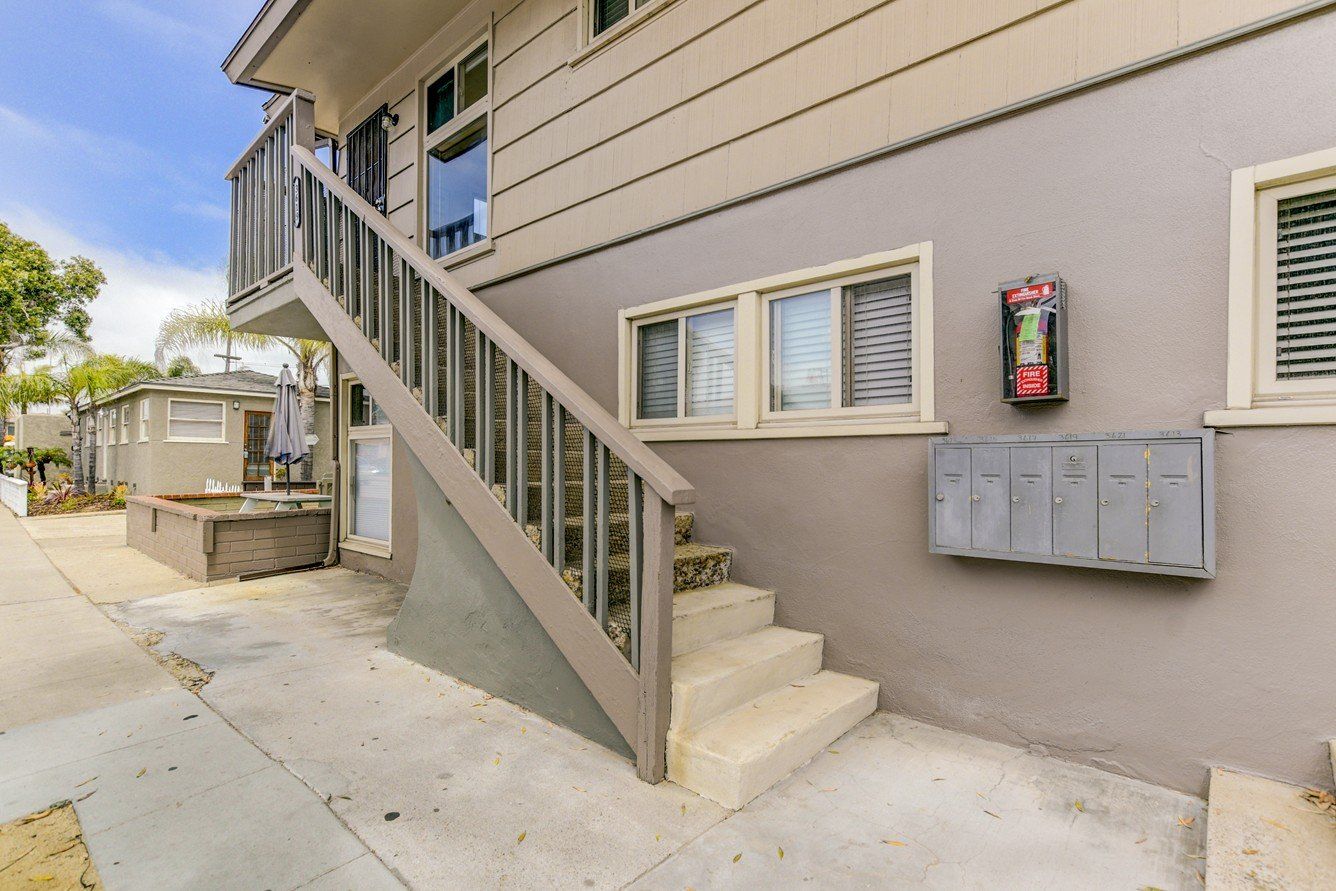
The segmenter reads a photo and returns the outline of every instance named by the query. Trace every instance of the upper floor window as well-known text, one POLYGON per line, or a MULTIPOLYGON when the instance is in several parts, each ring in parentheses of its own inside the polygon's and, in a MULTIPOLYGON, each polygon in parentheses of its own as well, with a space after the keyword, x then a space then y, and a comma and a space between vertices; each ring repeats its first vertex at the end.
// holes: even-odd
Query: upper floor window
POLYGON ((931 243, 789 273, 623 311, 621 416, 643 439, 656 440, 945 432, 946 425, 934 419, 931 293, 931 243))
POLYGON ((1229 350, 1227 410, 1206 412, 1206 423, 1213 426, 1336 423, 1336 153, 1336 149, 1234 171, 1231 216, 1229 315, 1229 350))
POLYGON ((488 145, 489 81, 488 46, 484 40, 453 59, 431 79, 425 90, 425 127, 424 146, 426 173, 425 245, 431 257, 441 258, 484 240, 488 233, 488 176, 489 160, 488 145))
POLYGON ((596 37, 624 20, 634 16, 643 10, 653 5, 661 0, 589 0, 589 19, 591 36, 596 37))

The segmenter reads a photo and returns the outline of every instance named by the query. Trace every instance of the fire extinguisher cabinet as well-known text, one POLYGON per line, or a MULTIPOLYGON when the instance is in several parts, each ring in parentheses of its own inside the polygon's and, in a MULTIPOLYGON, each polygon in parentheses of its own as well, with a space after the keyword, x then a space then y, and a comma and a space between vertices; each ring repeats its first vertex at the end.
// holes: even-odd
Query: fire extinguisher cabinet
POLYGON ((1049 273, 1003 283, 998 288, 1001 322, 1001 381, 1003 402, 1018 405, 1054 403, 1068 401, 1067 297, 1065 284, 1058 275, 1049 273))

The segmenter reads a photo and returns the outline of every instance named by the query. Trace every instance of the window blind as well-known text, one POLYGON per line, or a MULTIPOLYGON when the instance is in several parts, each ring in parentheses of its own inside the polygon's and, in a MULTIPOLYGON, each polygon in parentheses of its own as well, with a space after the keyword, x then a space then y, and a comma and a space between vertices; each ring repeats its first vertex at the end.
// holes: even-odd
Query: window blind
POLYGON ((771 302, 770 334, 771 362, 771 410, 776 411, 829 408, 831 400, 831 343, 830 292, 824 291, 778 299, 771 302))
POLYGON ((844 372, 844 401, 847 406, 862 406, 911 402, 912 398, 912 295, 910 276, 902 275, 895 278, 846 287, 844 297, 846 358, 844 372))
POLYGON ((1277 224, 1277 296, 1276 373, 1278 379, 1292 379, 1336 377, 1336 189, 1279 201, 1277 224))
POLYGON ((359 537, 388 542, 390 534, 391 481, 390 443, 387 439, 356 440, 352 443, 354 474, 352 482, 352 502, 351 533, 359 537))
POLYGON ((223 404, 216 403, 171 401, 169 408, 169 437, 178 438, 223 439, 223 404))
POLYGON ((735 371, 735 358, 734 309, 689 316, 686 320, 687 333, 686 408, 688 416, 726 415, 733 412, 735 371))
POLYGON ((677 415, 678 320, 674 319, 640 327, 638 417, 642 419, 671 418, 677 415))
POLYGON ((629 12, 629 0, 591 0, 593 15, 593 33, 597 35, 626 17, 629 12))

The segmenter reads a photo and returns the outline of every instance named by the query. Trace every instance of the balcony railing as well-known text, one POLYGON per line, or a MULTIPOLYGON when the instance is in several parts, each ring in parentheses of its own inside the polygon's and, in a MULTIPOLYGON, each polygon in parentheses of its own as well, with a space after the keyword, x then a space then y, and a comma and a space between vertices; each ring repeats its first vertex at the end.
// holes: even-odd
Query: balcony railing
POLYGON ((310 95, 296 91, 272 107, 267 125, 232 166, 226 177, 231 184, 231 215, 232 223, 228 265, 229 307, 234 306, 291 271, 293 217, 291 149, 295 146, 315 149, 314 107, 310 95))

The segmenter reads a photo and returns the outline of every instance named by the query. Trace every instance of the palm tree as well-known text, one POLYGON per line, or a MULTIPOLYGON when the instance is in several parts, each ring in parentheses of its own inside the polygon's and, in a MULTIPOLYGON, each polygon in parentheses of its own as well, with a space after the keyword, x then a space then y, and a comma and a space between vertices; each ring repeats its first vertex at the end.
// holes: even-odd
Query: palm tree
POLYGON ((67 331, 46 329, 28 342, 0 352, 0 429, 6 429, 11 413, 25 414, 29 405, 42 404, 43 400, 32 397, 34 385, 41 391, 40 383, 31 379, 31 373, 25 370, 25 365, 43 358, 52 357, 66 364, 91 358, 96 353, 87 342, 67 331), (15 370, 9 371, 11 364, 15 370))
POLYGON ((186 355, 178 355, 171 359, 165 367, 165 373, 168 378, 175 378, 199 375, 201 372, 197 364, 186 355))
MULTIPOLYGON (((160 365, 167 354, 205 347, 225 346, 230 354, 232 346, 255 350, 285 349, 293 355, 298 387, 300 414, 304 432, 309 436, 315 433, 315 403, 318 374, 330 357, 330 345, 323 341, 240 332, 231 327, 223 301, 207 301, 174 310, 161 323, 157 340, 156 357, 160 365)), ((310 480, 313 473, 312 458, 309 454, 300 464, 303 479, 310 480)))
POLYGON ((84 491, 84 468, 79 422, 80 403, 90 403, 103 395, 120 389, 138 381, 156 377, 161 373, 154 364, 137 359, 108 354, 93 356, 75 364, 54 368, 49 366, 40 368, 29 375, 29 402, 63 403, 72 430, 71 455, 75 491, 84 491))

